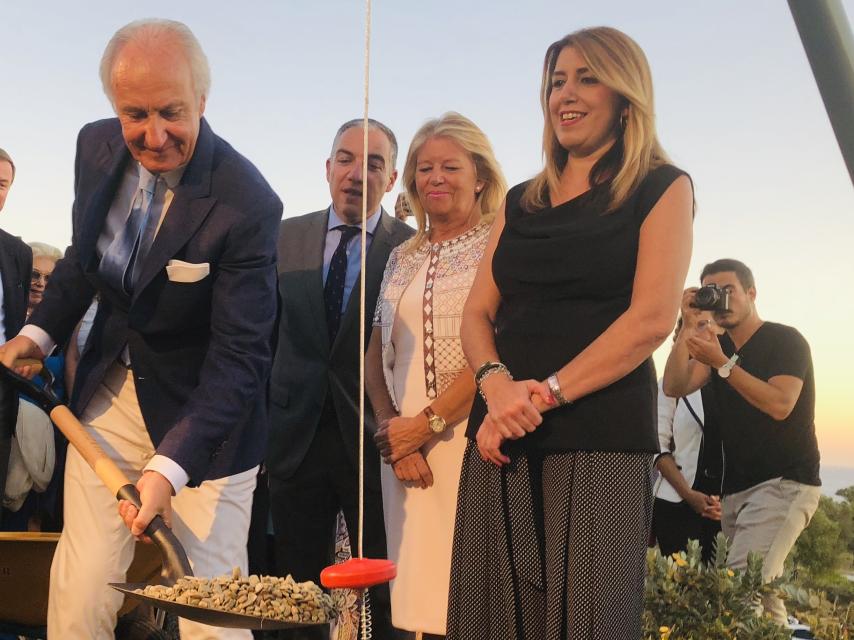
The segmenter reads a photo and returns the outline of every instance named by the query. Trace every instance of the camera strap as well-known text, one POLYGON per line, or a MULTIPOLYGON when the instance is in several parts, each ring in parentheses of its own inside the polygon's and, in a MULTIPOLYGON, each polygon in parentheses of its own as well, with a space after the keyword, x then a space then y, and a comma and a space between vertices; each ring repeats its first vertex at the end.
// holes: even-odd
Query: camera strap
POLYGON ((686 397, 684 396, 680 398, 684 403, 686 407, 699 426, 702 432, 704 430, 704 426, 703 422, 698 415, 686 397))

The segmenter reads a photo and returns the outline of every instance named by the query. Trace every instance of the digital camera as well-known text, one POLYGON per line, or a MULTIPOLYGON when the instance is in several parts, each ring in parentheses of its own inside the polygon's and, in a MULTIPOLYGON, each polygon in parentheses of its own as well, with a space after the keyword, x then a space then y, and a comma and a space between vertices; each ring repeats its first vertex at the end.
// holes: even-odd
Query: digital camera
POLYGON ((722 311, 727 311, 729 308, 729 292, 721 288, 714 284, 710 284, 699 288, 695 293, 693 302, 691 306, 700 310, 706 310, 715 312, 722 311))

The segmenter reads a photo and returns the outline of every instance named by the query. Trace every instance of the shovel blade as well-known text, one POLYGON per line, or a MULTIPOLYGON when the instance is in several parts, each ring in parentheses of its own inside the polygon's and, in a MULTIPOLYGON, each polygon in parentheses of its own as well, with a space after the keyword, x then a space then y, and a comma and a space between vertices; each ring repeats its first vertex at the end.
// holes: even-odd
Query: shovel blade
POLYGON ((129 597, 188 620, 217 627, 256 630, 276 630, 318 625, 327 623, 310 623, 292 622, 267 619, 257 616, 223 611, 186 604, 180 604, 134 592, 138 589, 145 589, 147 583, 109 583, 111 587, 123 593, 129 597))

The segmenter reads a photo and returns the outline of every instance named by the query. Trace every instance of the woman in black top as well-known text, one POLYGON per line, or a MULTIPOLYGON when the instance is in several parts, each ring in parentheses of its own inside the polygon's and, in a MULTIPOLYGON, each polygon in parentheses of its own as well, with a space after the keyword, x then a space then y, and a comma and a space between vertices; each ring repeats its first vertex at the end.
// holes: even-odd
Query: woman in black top
POLYGON ((673 328, 690 257, 693 196, 688 176, 669 164, 655 134, 650 73, 643 51, 628 36, 609 27, 576 31, 550 46, 545 57, 542 90, 546 167, 535 179, 511 189, 497 218, 463 316, 462 341, 469 362, 476 370, 482 396, 475 399, 469 423, 469 443, 462 473, 456 523, 447 637, 469 640, 500 638, 592 638, 636 640, 640 635, 645 553, 652 503, 650 476, 653 455, 657 450, 655 418, 656 382, 651 355, 673 328))

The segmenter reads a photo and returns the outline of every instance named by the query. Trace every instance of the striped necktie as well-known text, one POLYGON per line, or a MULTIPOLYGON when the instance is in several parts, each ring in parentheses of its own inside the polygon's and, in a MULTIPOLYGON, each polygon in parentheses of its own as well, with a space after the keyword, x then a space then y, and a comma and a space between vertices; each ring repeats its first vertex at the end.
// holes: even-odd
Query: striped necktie
POLYGON ((155 191, 159 177, 140 167, 139 186, 135 195, 128 218, 123 228, 118 232, 101 259, 99 271, 106 281, 116 289, 131 295, 135 284, 138 279, 142 263, 153 241, 159 218, 152 213, 155 191))

